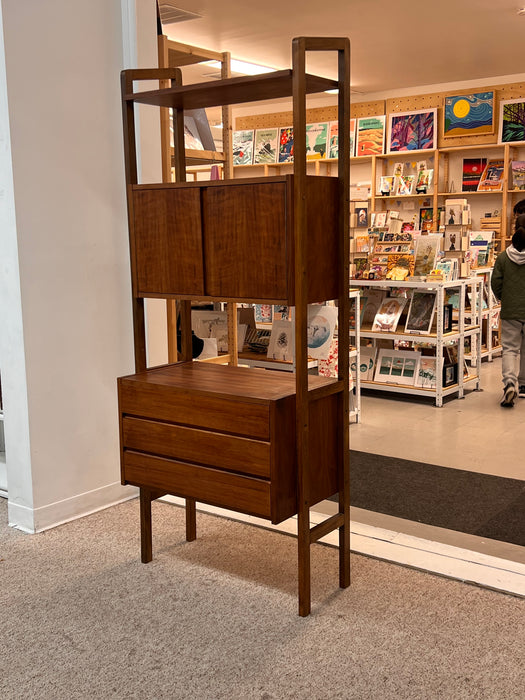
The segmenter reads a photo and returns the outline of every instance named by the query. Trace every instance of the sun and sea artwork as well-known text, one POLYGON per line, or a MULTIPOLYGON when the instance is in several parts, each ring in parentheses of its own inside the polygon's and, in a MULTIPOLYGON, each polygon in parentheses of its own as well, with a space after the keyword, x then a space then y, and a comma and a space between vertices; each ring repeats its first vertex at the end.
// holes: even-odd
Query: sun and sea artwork
POLYGON ((494 92, 490 91, 453 96, 446 96, 444 100, 444 137, 460 137, 464 136, 494 133, 494 92))
POLYGON ((431 150, 436 148, 435 128, 437 111, 436 109, 431 109, 404 113, 394 113, 390 114, 388 147, 390 153, 405 151, 431 150))
POLYGON ((515 143, 519 144, 525 142, 525 100, 521 99, 500 101, 499 143, 515 143))

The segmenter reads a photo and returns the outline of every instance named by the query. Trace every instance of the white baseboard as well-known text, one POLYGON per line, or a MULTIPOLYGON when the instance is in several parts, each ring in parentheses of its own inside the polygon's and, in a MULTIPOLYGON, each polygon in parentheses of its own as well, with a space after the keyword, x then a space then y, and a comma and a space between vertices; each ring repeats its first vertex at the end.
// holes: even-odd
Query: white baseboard
POLYGON ((85 516, 137 496, 138 488, 123 485, 119 482, 115 483, 59 501, 35 509, 20 505, 8 500, 8 517, 10 526, 31 534, 43 531, 78 518, 85 516))
MULTIPOLYGON (((520 562, 485 554, 481 552, 382 528, 351 520, 351 548, 353 552, 376 558, 503 592, 525 597, 525 564, 520 562)), ((271 525, 266 520, 199 503, 198 510, 282 532, 293 534, 297 533, 296 517, 291 518, 278 525, 271 525)), ((311 524, 316 524, 326 519, 328 513, 311 510, 311 524)), ((338 532, 334 531, 319 541, 334 546, 338 546, 338 532)), ((166 495, 162 500, 177 505, 184 505, 184 499, 166 495)), ((328 503, 329 508, 337 505, 328 503)))

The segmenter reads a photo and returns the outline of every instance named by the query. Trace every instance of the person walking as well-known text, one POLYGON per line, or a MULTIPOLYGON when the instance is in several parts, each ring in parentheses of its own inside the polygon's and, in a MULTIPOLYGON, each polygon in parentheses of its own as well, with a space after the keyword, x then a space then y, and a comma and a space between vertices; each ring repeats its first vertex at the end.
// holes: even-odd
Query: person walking
POLYGON ((496 260, 491 281, 491 287, 497 299, 501 301, 502 378, 504 387, 503 392, 503 398, 499 404, 503 407, 512 408, 517 396, 525 399, 525 213, 517 216, 515 223, 515 230, 511 244, 507 249, 499 254, 496 260))

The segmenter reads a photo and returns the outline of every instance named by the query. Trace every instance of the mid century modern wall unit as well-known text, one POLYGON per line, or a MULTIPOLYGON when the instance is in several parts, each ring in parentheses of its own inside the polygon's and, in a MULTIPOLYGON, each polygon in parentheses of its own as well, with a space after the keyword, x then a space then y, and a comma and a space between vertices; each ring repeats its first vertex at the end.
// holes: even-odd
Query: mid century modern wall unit
POLYGON ((142 562, 152 560, 151 501, 166 494, 186 498, 186 540, 196 539, 196 500, 278 522, 297 514, 299 615, 307 616, 311 608, 310 575, 310 545, 333 530, 339 529, 339 585, 344 588, 350 584, 349 492, 349 267, 348 260, 349 188, 350 46, 347 38, 301 38, 292 40, 292 70, 183 86, 177 69, 128 70, 122 73, 122 89, 134 324, 135 374, 118 379, 120 421, 122 482, 140 487, 142 562), (186 182, 183 124, 183 110, 278 98, 293 97, 295 145, 294 174, 233 180, 186 182), (296 372, 292 373, 239 367, 235 348, 230 349, 228 365, 191 360, 191 300, 286 304, 295 306, 296 372), (173 109, 176 183, 138 184, 134 112, 136 103, 173 109), (306 175, 306 94, 338 88, 338 113, 341 160, 338 177, 306 175), (144 298, 178 299, 181 322, 181 356, 179 361, 155 369, 146 367, 144 298), (328 378, 308 375, 307 336, 307 304, 336 299, 338 307, 339 349, 338 378, 328 378), (306 74, 305 63, 308 51, 332 51, 337 55, 338 77, 335 81, 306 74), (310 527, 310 506, 338 493, 338 513, 318 525, 310 527), (171 86, 144 92, 134 92, 134 81, 171 80, 171 86))

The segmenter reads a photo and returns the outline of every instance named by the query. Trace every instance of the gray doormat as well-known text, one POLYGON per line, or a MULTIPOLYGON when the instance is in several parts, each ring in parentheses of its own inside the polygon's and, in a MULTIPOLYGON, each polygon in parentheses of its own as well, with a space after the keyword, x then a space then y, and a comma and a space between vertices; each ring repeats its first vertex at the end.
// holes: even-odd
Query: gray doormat
POLYGON ((350 450, 351 478, 351 505, 367 510, 500 541, 525 546, 525 481, 482 474, 358 451, 350 450))

